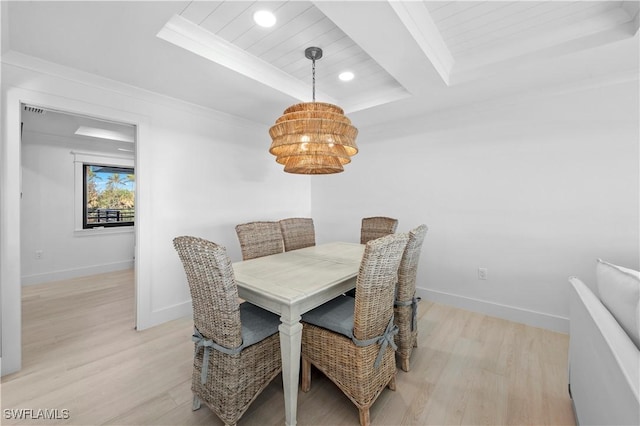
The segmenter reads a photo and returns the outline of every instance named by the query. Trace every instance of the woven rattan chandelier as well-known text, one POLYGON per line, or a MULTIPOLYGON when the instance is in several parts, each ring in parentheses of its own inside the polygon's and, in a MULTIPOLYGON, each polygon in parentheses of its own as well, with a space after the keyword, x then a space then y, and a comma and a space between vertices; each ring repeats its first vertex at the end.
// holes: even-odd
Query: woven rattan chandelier
POLYGON ((338 173, 344 170, 343 166, 351 161, 351 157, 357 153, 358 149, 355 141, 358 131, 344 114, 344 110, 334 104, 315 102, 315 61, 322 57, 322 49, 315 47, 310 47, 305 50, 305 57, 312 60, 312 71, 313 81, 312 102, 295 104, 286 109, 283 114, 269 130, 272 142, 269 152, 276 157, 276 162, 283 165, 285 172, 297 174, 327 174, 338 173))

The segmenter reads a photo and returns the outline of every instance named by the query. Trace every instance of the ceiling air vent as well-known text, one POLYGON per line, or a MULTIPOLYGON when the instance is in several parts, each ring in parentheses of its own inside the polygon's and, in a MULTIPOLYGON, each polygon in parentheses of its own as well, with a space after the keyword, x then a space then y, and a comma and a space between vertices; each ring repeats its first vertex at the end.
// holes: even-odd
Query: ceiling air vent
POLYGON ((24 111, 36 114, 44 114, 45 112, 45 110, 41 108, 31 106, 27 105, 24 105, 24 111))

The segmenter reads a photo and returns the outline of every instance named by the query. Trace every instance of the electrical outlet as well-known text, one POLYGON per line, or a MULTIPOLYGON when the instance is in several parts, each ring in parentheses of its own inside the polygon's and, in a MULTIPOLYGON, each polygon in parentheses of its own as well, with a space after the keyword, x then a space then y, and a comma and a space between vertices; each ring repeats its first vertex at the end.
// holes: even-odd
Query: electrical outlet
POLYGON ((43 251, 41 250, 36 250, 35 253, 35 259, 37 259, 39 260, 43 258, 43 251))
POLYGON ((483 267, 479 267, 478 270, 478 279, 481 280, 487 280, 488 278, 488 269, 483 267))

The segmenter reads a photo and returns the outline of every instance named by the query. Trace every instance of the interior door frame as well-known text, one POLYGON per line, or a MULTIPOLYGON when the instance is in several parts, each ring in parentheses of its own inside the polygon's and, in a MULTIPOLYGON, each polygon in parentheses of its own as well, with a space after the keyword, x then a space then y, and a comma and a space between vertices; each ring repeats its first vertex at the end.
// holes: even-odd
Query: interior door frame
POLYGON ((21 112, 22 104, 27 104, 68 113, 134 125, 136 129, 135 149, 136 188, 135 237, 135 325, 138 329, 146 327, 150 303, 149 267, 144 256, 143 223, 145 197, 139 194, 144 194, 146 181, 144 162, 140 161, 141 142, 149 130, 149 119, 145 116, 84 101, 16 87, 6 89, 6 99, 2 119, 4 123, 3 143, 1 147, 0 164, 2 171, 0 183, 0 276, 1 337, 0 346, 2 376, 18 371, 22 368, 21 263, 21 221, 20 217, 21 205, 21 112))

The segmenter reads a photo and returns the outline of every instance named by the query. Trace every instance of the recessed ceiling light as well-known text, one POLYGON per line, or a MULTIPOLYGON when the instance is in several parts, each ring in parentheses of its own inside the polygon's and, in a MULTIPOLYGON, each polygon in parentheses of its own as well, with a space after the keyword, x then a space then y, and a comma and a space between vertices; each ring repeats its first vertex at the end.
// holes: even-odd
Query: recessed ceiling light
POLYGON ((254 21, 260 26, 267 28, 271 27, 276 24, 276 19, 275 15, 271 12, 266 10, 260 10, 255 12, 253 16, 254 21))
POLYGON ((348 71, 344 71, 346 72, 343 72, 338 76, 341 81, 349 81, 353 80, 354 76, 353 72, 348 71))

